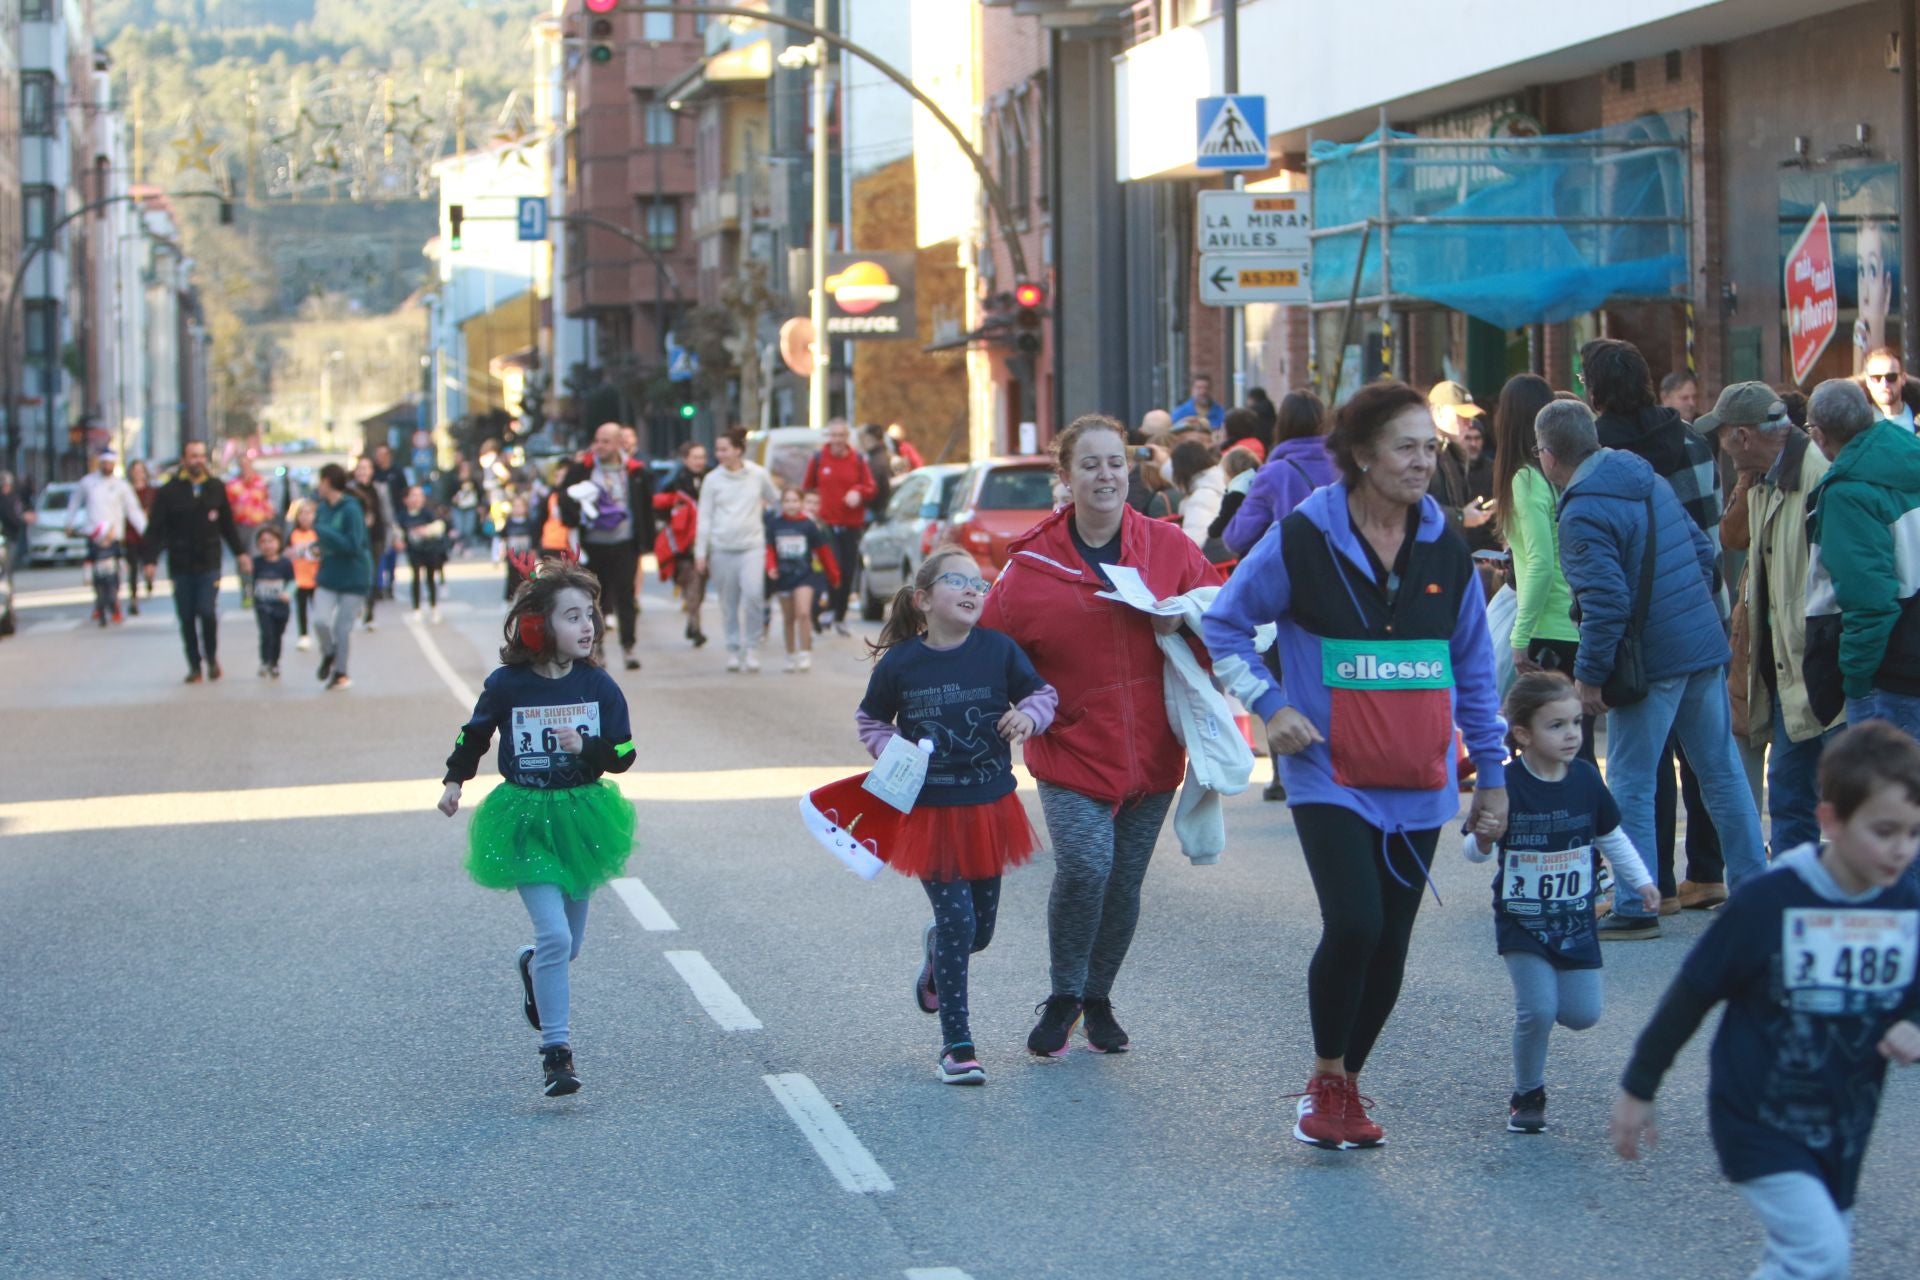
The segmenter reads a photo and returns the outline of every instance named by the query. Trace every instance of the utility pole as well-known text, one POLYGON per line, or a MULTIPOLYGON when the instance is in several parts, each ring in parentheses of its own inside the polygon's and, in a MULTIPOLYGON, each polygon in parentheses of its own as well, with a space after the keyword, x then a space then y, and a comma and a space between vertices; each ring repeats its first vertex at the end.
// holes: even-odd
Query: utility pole
MULTIPOLYGON (((809 423, 816 429, 823 430, 827 422, 831 343, 826 331, 827 313, 825 283, 826 271, 829 163, 828 104, 828 45, 817 37, 812 46, 812 104, 813 126, 812 187, 812 254, 810 316, 813 338, 813 358, 809 384, 809 423)), ((814 0, 814 25, 825 29, 828 19, 828 0, 814 0)))
MULTIPOLYGON (((1245 309, 1243 304, 1227 308, 1227 332, 1229 359, 1230 406, 1239 407, 1245 403, 1246 378, 1245 363, 1245 309)), ((1226 0, 1222 13, 1223 23, 1223 92, 1230 95, 1239 93, 1238 0, 1226 0)), ((1245 188, 1244 174, 1237 170, 1230 175, 1229 187, 1236 192, 1245 188)))

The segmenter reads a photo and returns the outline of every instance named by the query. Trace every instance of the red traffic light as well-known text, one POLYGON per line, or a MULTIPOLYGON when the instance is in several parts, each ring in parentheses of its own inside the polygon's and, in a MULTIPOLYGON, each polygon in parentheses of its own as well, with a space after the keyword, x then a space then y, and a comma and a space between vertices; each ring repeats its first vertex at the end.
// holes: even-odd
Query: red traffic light
POLYGON ((1044 304, 1046 297, 1046 289, 1044 285, 1036 282, 1021 282, 1016 284, 1013 293, 1014 300, 1017 306, 1027 309, 1037 309, 1044 304))
POLYGON ((613 12, 619 6, 620 0, 584 0, 587 11, 597 14, 605 14, 613 12))

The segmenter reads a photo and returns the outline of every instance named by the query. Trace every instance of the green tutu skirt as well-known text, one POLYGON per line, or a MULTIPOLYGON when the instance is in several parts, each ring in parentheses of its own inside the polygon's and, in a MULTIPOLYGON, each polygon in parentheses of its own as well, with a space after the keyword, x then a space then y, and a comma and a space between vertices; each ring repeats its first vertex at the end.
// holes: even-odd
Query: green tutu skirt
POLYGON ((634 844, 636 825, 635 807, 612 781, 603 779, 581 787, 546 790, 501 783, 480 803, 470 822, 465 868, 478 885, 508 891, 524 884, 551 883, 578 901, 623 871, 634 844))

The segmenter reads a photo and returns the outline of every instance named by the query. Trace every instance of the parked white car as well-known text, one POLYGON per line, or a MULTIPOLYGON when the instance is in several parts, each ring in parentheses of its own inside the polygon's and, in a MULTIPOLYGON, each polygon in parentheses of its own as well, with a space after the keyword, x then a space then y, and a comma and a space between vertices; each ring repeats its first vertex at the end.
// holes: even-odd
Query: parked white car
POLYGON ((968 466, 946 464, 923 467, 896 478, 889 504, 881 519, 866 530, 860 547, 863 572, 862 613, 865 620, 876 621, 882 618, 887 601, 916 573, 925 556, 943 539, 949 501, 968 466))
POLYGON ((84 559, 89 544, 86 537, 67 528, 72 504, 78 499, 78 486, 74 484, 51 484, 43 488, 35 501, 36 521, 30 530, 28 562, 34 565, 62 562, 77 562, 84 559))

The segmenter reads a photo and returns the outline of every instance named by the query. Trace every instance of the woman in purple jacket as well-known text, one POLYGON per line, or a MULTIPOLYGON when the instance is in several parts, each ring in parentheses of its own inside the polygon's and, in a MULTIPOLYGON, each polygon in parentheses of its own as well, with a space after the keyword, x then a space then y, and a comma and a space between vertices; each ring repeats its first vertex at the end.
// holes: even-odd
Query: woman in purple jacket
MULTIPOLYGON (((1326 444, 1327 416, 1324 404, 1312 391, 1300 390, 1285 395, 1278 409, 1275 445, 1254 479, 1248 493, 1224 531, 1223 540, 1235 555, 1244 558, 1271 528, 1288 515, 1314 490, 1337 479, 1335 468, 1326 444)), ((1263 793, 1265 800, 1280 802, 1288 799, 1277 757, 1272 760, 1273 776, 1263 793)), ((1264 654, 1265 665, 1277 681, 1280 677, 1277 645, 1264 654)))
POLYGON ((1272 526, 1292 512, 1311 491, 1336 480, 1336 471, 1326 445, 1327 416, 1324 404, 1313 392, 1304 390, 1288 393, 1279 404, 1276 432, 1278 438, 1266 461, 1257 473, 1247 496, 1224 531, 1224 542, 1238 556, 1245 557, 1272 526))

